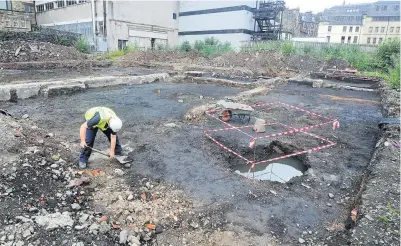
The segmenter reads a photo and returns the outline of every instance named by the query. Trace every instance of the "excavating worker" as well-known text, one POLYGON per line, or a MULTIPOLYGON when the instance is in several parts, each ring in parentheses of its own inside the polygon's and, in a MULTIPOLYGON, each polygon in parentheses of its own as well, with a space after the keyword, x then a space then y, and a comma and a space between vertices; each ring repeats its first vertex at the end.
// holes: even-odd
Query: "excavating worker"
POLYGON ((100 129, 107 137, 110 143, 110 148, 109 157, 112 158, 116 155, 122 155, 122 148, 119 142, 119 140, 116 134, 122 127, 122 122, 117 116, 115 112, 109 108, 105 107, 93 107, 86 111, 85 116, 86 122, 83 123, 80 128, 80 145, 82 149, 80 156, 79 163, 79 168, 82 169, 86 168, 88 160, 91 154, 95 139, 98 129, 100 129), (91 148, 86 147, 90 146, 91 148))

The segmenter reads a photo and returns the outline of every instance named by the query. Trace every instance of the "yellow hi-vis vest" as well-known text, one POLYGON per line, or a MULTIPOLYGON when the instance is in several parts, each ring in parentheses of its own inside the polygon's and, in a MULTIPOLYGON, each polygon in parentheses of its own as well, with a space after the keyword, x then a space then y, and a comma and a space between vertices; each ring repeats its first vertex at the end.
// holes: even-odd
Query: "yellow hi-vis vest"
POLYGON ((98 112, 100 116, 100 120, 98 124, 92 127, 101 129, 103 131, 107 130, 106 125, 110 119, 112 117, 116 116, 115 112, 109 108, 105 107, 93 107, 86 111, 85 115, 85 119, 88 121, 89 120, 98 112))

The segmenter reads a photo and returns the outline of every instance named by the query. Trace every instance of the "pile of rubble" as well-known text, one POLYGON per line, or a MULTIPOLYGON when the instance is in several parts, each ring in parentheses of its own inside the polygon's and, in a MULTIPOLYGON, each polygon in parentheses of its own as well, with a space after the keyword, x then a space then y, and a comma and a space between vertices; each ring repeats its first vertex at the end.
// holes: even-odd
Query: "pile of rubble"
POLYGON ((189 66, 193 65, 214 67, 231 68, 238 68, 247 69, 259 75, 274 76, 285 76, 290 74, 299 72, 304 73, 321 70, 324 67, 329 66, 332 64, 327 64, 323 61, 312 57, 295 55, 285 55, 279 52, 273 51, 240 52, 238 53, 232 52, 209 56, 205 56, 201 53, 195 52, 194 51, 185 53, 176 51, 172 52, 156 52, 133 52, 122 57, 119 61, 122 64, 126 66, 134 66, 140 64, 151 64, 155 62, 181 64, 185 66, 189 66))
POLYGON ((80 52, 73 47, 68 47, 66 46, 43 42, 33 41, 14 40, 12 41, 0 41, 0 62, 16 62, 39 61, 48 61, 71 60, 81 60, 86 59, 86 55, 80 52))
MULTIPOLYGON (((170 230, 188 227, 194 229, 201 228, 199 218, 194 219, 193 205, 177 187, 162 181, 130 174, 130 170, 113 165, 104 165, 102 170, 96 169, 77 170, 74 161, 76 157, 73 153, 75 145, 52 133, 47 133, 32 124, 27 114, 20 120, 0 114, 0 144, 5 147, 0 149, 0 158, 2 165, 0 175, 0 244, 5 246, 40 245, 51 245, 55 244, 81 246, 95 243, 99 245, 112 245, 116 244, 136 246, 143 245, 153 245, 157 239, 157 235, 170 230)), ((213 225, 207 217, 203 217, 205 226, 213 225)))

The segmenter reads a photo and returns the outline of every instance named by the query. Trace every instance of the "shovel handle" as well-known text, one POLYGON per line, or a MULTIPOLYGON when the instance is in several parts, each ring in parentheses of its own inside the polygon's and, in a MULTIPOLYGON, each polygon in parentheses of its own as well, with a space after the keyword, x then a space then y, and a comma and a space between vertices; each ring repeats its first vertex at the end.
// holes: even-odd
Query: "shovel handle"
POLYGON ((110 157, 109 154, 108 154, 104 152, 93 148, 89 146, 84 146, 87 148, 91 149, 93 151, 106 156, 110 157))

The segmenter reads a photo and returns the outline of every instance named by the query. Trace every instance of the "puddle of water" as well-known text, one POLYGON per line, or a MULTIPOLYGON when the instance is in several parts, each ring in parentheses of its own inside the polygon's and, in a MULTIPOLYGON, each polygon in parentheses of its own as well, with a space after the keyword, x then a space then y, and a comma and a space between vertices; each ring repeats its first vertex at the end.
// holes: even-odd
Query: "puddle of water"
MULTIPOLYGON (((262 180, 277 181, 282 183, 286 183, 292 178, 298 176, 302 176, 307 169, 307 166, 302 163, 302 161, 294 157, 289 157, 270 163, 256 165, 253 170, 249 175, 250 179, 262 180)), ((245 165, 237 165, 232 167, 235 173, 239 174, 243 176, 248 177, 249 165, 243 164, 245 165)), ((285 154, 279 154, 275 153, 268 156, 267 159, 279 157, 285 154)))

